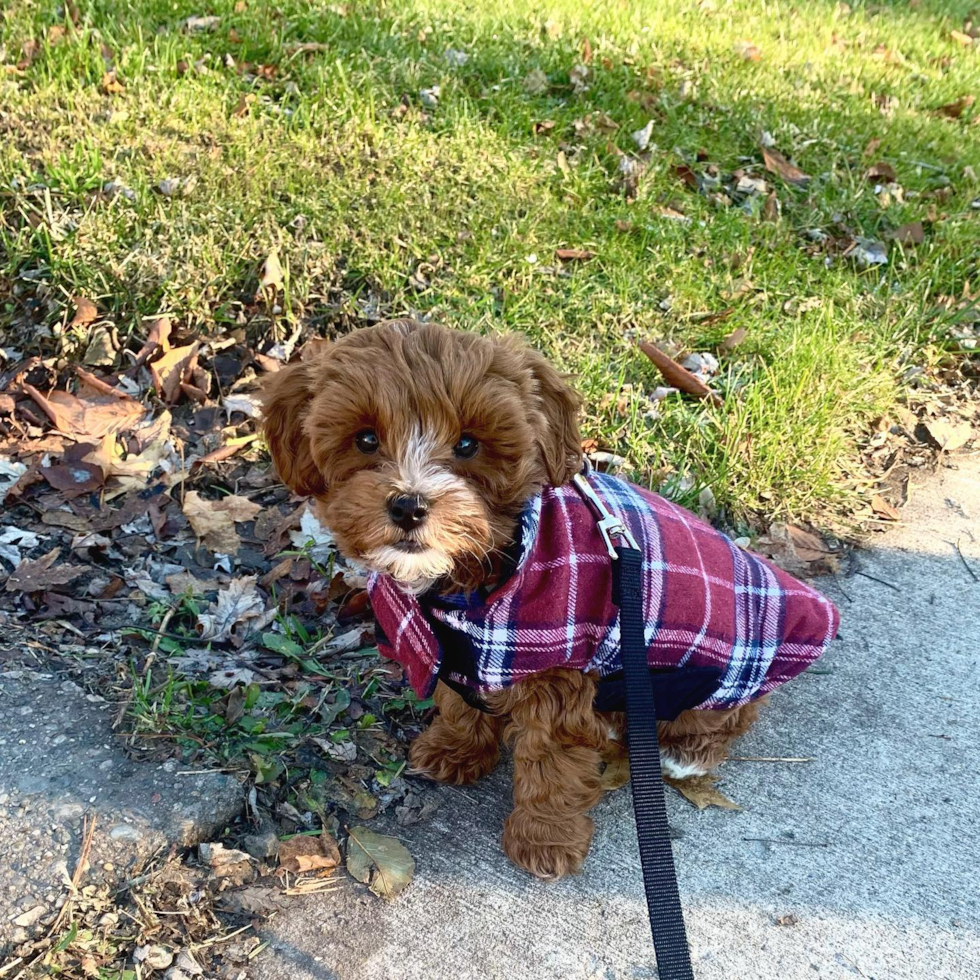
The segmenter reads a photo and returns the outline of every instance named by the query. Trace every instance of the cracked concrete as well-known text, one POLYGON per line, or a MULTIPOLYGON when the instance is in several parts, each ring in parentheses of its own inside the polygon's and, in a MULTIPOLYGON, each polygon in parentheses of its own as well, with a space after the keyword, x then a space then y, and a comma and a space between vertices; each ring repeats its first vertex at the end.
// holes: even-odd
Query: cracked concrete
POLYGON ((173 845, 192 845, 218 832, 242 810, 242 791, 237 781, 223 774, 182 775, 173 759, 162 765, 134 762, 124 755, 110 726, 116 707, 97 695, 88 695, 73 682, 29 669, 10 669, 0 673, 0 949, 0 959, 18 944, 42 932, 56 915, 66 893, 65 879, 77 865, 84 815, 93 813, 97 824, 85 883, 122 881, 135 873, 146 858, 173 845))

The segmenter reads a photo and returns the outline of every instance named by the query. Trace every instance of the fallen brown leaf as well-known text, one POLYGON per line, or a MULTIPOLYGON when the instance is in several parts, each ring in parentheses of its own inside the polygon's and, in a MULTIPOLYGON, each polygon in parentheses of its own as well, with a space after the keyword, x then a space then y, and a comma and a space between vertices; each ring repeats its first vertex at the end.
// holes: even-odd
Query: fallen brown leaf
POLYGON ((836 571, 839 565, 840 555, 822 538, 813 532, 797 526, 777 522, 770 525, 766 534, 757 540, 755 550, 767 557, 780 568, 799 577, 807 577, 836 571))
POLYGON ((808 185, 812 178, 793 164, 777 150, 767 147, 763 147, 762 152, 764 163, 767 170, 778 175, 783 179, 796 186, 804 188, 808 185))
POLYGON ((710 400, 715 406, 720 406, 724 403, 721 398, 696 377, 654 345, 644 342, 639 345, 642 352, 655 364, 670 386, 699 398, 710 400))
POLYGON ((876 182, 883 180, 890 183, 895 181, 897 177, 896 172, 892 166, 886 162, 880 161, 867 169, 865 173, 865 179, 876 182))
POLYGON ((532 126, 532 131, 533 135, 541 135, 555 128, 556 122, 550 119, 546 119, 534 123, 532 126))
POLYGON ((932 420, 924 423, 929 436, 940 450, 949 452, 959 448, 966 444, 973 437, 973 429, 969 422, 963 422, 954 424, 941 420, 932 420))
POLYGON ((733 51, 745 60, 755 62, 761 60, 761 52, 757 45, 747 40, 738 40, 733 45, 733 51))
POLYGON ((709 806, 740 811, 741 807, 718 790, 715 785, 720 781, 720 777, 708 773, 702 776, 679 779, 664 775, 664 782, 677 790, 701 811, 709 806))
POLYGON ((280 866, 290 872, 298 874, 313 871, 334 869, 339 865, 341 857, 338 845, 335 839, 324 831, 318 836, 298 835, 281 842, 279 848, 279 858, 280 866))
POLYGON ((865 159, 869 159, 876 153, 882 142, 881 138, 873 137, 867 143, 862 153, 862 157, 865 159))
POLYGON ((628 753, 624 750, 619 756, 607 762, 601 776, 601 786, 604 791, 611 791, 626 785, 630 780, 629 761, 628 753))
POLYGON ((181 383, 187 379, 196 363, 199 346, 197 342, 168 350, 156 361, 149 365, 155 389, 162 400, 168 404, 175 402, 180 392, 181 383))
POLYGON ((747 330, 744 328, 737 328, 723 338, 719 345, 722 350, 730 351, 743 342, 747 335, 747 330))
POLYGON ((779 220, 781 208, 776 191, 771 191, 765 199, 761 213, 761 216, 764 221, 775 222, 779 220))
POLYGON ((880 495, 874 495, 871 500, 871 507, 873 512, 880 517, 887 520, 896 521, 900 520, 900 514, 898 510, 880 495))
POLYGON ((924 240, 924 229, 921 221, 917 221, 905 224, 893 230, 888 236, 893 240, 905 244, 921 244, 924 240))
POLYGON ((133 367, 137 368, 156 354, 159 349, 165 352, 170 351, 169 339, 172 327, 170 318, 164 315, 155 318, 149 322, 148 327, 147 338, 136 356, 133 367))
POLYGON ((104 92, 111 95, 120 94, 125 91, 125 87, 122 82, 118 79, 115 71, 108 71, 103 74, 100 86, 104 92))
POLYGON ((103 390, 106 384, 79 369, 76 371, 85 383, 79 388, 78 396, 58 389, 44 396, 30 384, 24 384, 23 389, 40 407, 59 431, 78 438, 87 436, 99 438, 110 432, 122 431, 134 425, 145 413, 144 405, 124 393, 112 390, 112 395, 103 390))
POLYGON ((937 113, 952 119, 959 119, 965 110, 973 106, 976 100, 974 95, 965 95, 949 103, 942 105, 935 110, 937 113))
POLYGON ((674 174, 686 184, 691 190, 698 190, 698 184, 697 175, 691 167, 685 164, 679 164, 674 167, 674 174))
POLYGON ((415 863, 410 853, 396 838, 380 835, 363 825, 351 829, 347 849, 347 870, 357 880, 368 884, 373 893, 392 901, 404 890, 414 877, 415 863))
POLYGON ((22 592, 31 593, 67 584, 89 571, 88 566, 53 565, 61 551, 57 547, 40 558, 22 561, 7 578, 4 589, 8 592, 22 592))
POLYGON ((585 249, 565 248, 560 248, 556 250, 556 258, 562 261, 586 261, 590 260, 595 256, 594 252, 585 249))
POLYGON ((332 46, 326 43, 320 42, 293 42, 288 44, 284 45, 284 50, 289 53, 302 53, 304 54, 326 52, 331 50, 332 46))
POLYGON ((198 615, 196 627, 200 639, 215 642, 232 638, 237 625, 261 617, 265 611, 265 600, 256 588, 257 576, 253 575, 232 579, 227 588, 220 591, 215 602, 210 605, 208 610, 198 615))
POLYGON ((274 299, 276 293, 283 284, 284 272, 276 249, 271 250, 263 264, 255 299, 257 303, 265 299, 274 299))
POLYGON ((962 45, 968 47, 974 46, 974 38, 969 34, 956 29, 951 29, 950 36, 953 40, 962 45))
POLYGON ((40 50, 40 43, 33 39, 29 39, 21 44, 21 56, 15 66, 19 71, 23 71, 30 67, 34 60, 40 50))
POLYGON ((105 476, 100 467, 90 462, 79 461, 68 463, 61 463, 41 468, 41 473, 45 480, 53 487, 65 493, 68 498, 96 491, 104 484, 105 476))
POLYGON ((234 554, 240 546, 240 540, 234 526, 236 521, 242 522, 254 519, 260 510, 260 506, 244 498, 233 496, 226 497, 219 500, 211 500, 201 497, 197 491, 187 491, 183 504, 183 511, 202 544, 212 551, 224 554, 234 554))
POLYGON ((213 843, 200 843, 199 848, 200 857, 210 866, 211 871, 215 878, 228 879, 232 884, 241 885, 252 879, 255 875, 253 860, 245 852, 227 847, 220 843, 213 843))
POLYGON ((99 316, 98 310, 94 302, 83 296, 76 296, 73 301, 75 305, 75 312, 73 318, 68 324, 69 328, 86 326, 96 320, 99 316))

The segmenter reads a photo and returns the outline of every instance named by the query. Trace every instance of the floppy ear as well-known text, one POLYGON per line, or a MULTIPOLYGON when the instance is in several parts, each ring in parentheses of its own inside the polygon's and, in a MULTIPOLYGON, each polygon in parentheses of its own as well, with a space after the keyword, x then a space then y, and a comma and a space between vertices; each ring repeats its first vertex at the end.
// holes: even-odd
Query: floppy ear
POLYGON ((532 374, 538 405, 537 440, 550 483, 554 486, 560 486, 570 481, 573 475, 581 470, 583 457, 578 419, 582 398, 540 353, 524 345, 523 356, 525 365, 532 374))
POLYGON ((299 362, 286 366, 268 378, 262 390, 264 436, 277 472, 284 483, 297 495, 315 496, 326 492, 326 481, 314 463, 309 438, 304 430, 304 424, 314 390, 311 369, 316 359, 312 362, 299 362))

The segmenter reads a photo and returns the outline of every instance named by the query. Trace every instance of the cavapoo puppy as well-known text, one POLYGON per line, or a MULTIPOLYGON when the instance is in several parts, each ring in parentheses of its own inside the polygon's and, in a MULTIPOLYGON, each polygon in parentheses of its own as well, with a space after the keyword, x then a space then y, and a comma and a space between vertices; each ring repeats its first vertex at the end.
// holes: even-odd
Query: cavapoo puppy
MULTIPOLYGON (((611 560, 588 504, 571 481, 584 465, 577 419, 581 399, 545 359, 515 337, 492 338, 408 320, 394 320, 351 333, 270 377, 264 396, 265 435, 277 471, 294 493, 314 497, 318 514, 345 555, 367 566, 380 652, 398 661, 420 697, 434 696, 439 714, 409 750, 411 766, 434 779, 457 784, 473 782, 496 766, 502 741, 512 746, 515 806, 504 827, 504 850, 514 862, 541 878, 557 878, 581 866, 594 830, 589 811, 600 799, 603 762, 622 752, 623 724, 618 612, 611 600, 611 560)), ((827 600, 667 500, 612 476, 588 474, 589 484, 608 510, 624 522, 642 550, 646 632, 665 772, 681 776, 706 772, 725 760, 732 740, 747 731, 758 714, 755 701, 814 662, 836 634, 838 613, 827 600)))

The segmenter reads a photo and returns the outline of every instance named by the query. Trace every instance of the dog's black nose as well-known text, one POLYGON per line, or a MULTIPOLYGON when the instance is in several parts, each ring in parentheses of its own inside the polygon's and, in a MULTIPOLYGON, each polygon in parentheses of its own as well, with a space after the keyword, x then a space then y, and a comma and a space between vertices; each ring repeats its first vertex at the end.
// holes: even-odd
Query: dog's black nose
POLYGON ((406 531, 414 530, 422 524, 428 513, 428 505, 425 499, 417 495, 397 496, 388 502, 388 510, 390 518, 394 524, 406 531))

